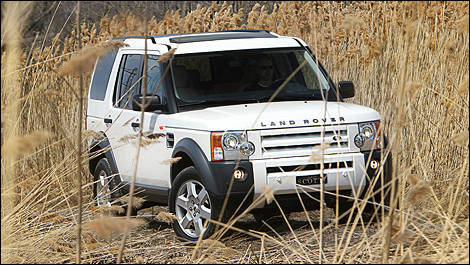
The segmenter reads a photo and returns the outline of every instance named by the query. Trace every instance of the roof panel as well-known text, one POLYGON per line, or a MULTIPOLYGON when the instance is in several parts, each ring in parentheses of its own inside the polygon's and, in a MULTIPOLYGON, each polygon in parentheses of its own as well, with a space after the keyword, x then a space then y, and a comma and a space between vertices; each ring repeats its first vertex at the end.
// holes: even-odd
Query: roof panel
MULTIPOLYGON (((299 43, 294 38, 280 35, 263 30, 232 30, 230 31, 180 34, 160 35, 149 36, 147 40, 147 46, 149 50, 153 50, 159 45, 164 45, 170 48, 177 48, 176 54, 182 54, 199 53, 251 49, 276 48, 299 47, 299 43)), ((122 39, 131 46, 126 49, 143 49, 145 44, 143 36, 121 36, 113 39, 122 39)))
POLYGON ((282 37, 280 38, 261 38, 239 39, 230 39, 215 41, 203 41, 191 43, 172 44, 173 47, 177 48, 174 54, 185 54, 196 53, 215 52, 219 51, 242 50, 256 49, 271 48, 277 48, 300 47, 299 43, 292 38, 286 38, 282 37))

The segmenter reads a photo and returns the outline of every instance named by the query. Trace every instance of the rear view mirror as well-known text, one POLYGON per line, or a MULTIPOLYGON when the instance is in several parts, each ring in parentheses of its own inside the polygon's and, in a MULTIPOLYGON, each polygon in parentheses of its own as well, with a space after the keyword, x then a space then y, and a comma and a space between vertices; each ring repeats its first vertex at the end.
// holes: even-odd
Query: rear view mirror
POLYGON ((355 90, 353 82, 349 81, 339 81, 338 84, 338 88, 340 95, 344 98, 350 98, 354 97, 355 93, 355 90))
MULTIPOLYGON (((156 110, 166 110, 167 106, 161 102, 161 98, 157 95, 146 95, 145 100, 145 110, 146 112, 150 112, 156 110)), ((134 95, 133 98, 133 102, 132 106, 133 110, 137 111, 141 111, 142 110, 142 106, 143 96, 141 95, 134 95)))

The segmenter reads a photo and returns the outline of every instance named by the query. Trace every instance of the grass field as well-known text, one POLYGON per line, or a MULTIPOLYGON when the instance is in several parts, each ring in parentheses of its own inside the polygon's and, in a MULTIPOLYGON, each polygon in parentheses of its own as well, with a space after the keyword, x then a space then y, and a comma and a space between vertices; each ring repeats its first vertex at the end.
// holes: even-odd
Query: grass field
MULTIPOLYGON (((399 179, 400 210, 394 214, 390 247, 385 249, 387 221, 368 226, 355 219, 348 225, 337 226, 331 223, 320 230, 318 212, 301 213, 291 216, 288 221, 279 218, 267 224, 256 224, 248 214, 242 218, 225 237, 202 241, 195 246, 189 246, 177 240, 168 222, 165 207, 156 207, 142 211, 131 221, 109 217, 94 206, 91 187, 92 177, 88 172, 86 140, 92 133, 84 131, 82 137, 83 224, 81 261, 89 263, 115 263, 122 234, 122 223, 127 222, 132 229, 124 250, 123 262, 144 263, 202 263, 213 262, 236 263, 287 263, 320 262, 319 232, 324 236, 322 263, 381 263, 386 251, 390 263, 469 263, 469 257, 469 35, 469 2, 354 2, 346 6, 341 2, 284 2, 269 13, 257 4, 252 10, 243 10, 236 13, 226 4, 197 9, 184 16, 172 11, 162 20, 148 19, 148 35, 213 31, 233 29, 266 29, 282 35, 296 36, 305 40, 335 80, 352 80, 356 88, 356 97, 347 101, 376 109, 381 115, 384 132, 388 137, 393 158, 394 176, 399 179), (240 17, 248 12, 248 19, 245 24, 240 17)), ((79 144, 77 136, 80 121, 78 96, 81 88, 86 98, 90 75, 89 71, 83 75, 82 87, 77 76, 64 74, 62 66, 82 47, 86 49, 119 35, 144 35, 143 19, 131 13, 102 18, 99 24, 83 23, 72 32, 59 32, 48 47, 41 38, 26 47, 20 43, 22 35, 18 23, 32 8, 32 4, 17 5, 13 3, 2 4, 1 134, 2 146, 1 206, 2 226, 1 263, 76 263, 77 243, 77 215, 79 208, 77 153, 79 144)), ((85 70, 95 58, 89 54, 75 66, 85 70)), ((334 213, 328 210, 325 219, 334 220, 334 213)), ((68 23, 73 23, 75 14, 71 14, 68 23)))

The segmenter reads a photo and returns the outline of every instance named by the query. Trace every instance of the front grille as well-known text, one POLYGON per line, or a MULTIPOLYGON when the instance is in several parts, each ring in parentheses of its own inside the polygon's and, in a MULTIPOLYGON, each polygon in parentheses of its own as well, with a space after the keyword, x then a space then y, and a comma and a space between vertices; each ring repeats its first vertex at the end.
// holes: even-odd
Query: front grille
POLYGON ((320 125, 315 127, 294 128, 277 130, 267 130, 261 132, 261 140, 262 154, 263 158, 275 158, 311 155, 313 151, 318 151, 322 143, 329 144, 329 146, 324 149, 323 154, 329 154, 346 153, 349 149, 347 126, 329 126, 322 128, 320 125), (324 128, 324 133, 322 138, 322 131, 324 128))

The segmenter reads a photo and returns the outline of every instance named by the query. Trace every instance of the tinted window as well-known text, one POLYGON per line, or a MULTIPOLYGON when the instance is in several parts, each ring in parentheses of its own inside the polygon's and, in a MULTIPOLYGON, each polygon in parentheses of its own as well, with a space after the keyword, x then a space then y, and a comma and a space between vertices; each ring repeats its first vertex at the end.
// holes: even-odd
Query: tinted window
POLYGON ((143 55, 124 55, 122 58, 117 79, 116 86, 116 91, 114 100, 115 106, 121 108, 132 109, 132 98, 136 91, 140 91, 141 86, 142 66, 142 61, 143 55))
POLYGON ((306 49, 298 48, 288 48, 286 49, 275 49, 245 50, 224 52, 181 55, 176 55, 171 66, 175 96, 180 111, 219 105, 267 102, 275 92, 276 94, 274 101, 280 101, 323 100, 326 94, 328 100, 337 101, 333 90, 331 90, 327 79, 306 49))
MULTIPOLYGON (((159 83, 161 82, 162 73, 161 68, 161 64, 156 60, 158 60, 158 56, 154 55, 148 55, 147 86, 147 95, 158 95, 161 99, 163 96, 163 83, 159 83)), ((142 86, 142 91, 143 89, 143 84, 142 86)))
POLYGON ((117 51, 116 49, 109 52, 105 55, 99 58, 96 67, 91 84, 90 93, 90 98, 96 100, 104 100, 109 79, 114 62, 117 51))

